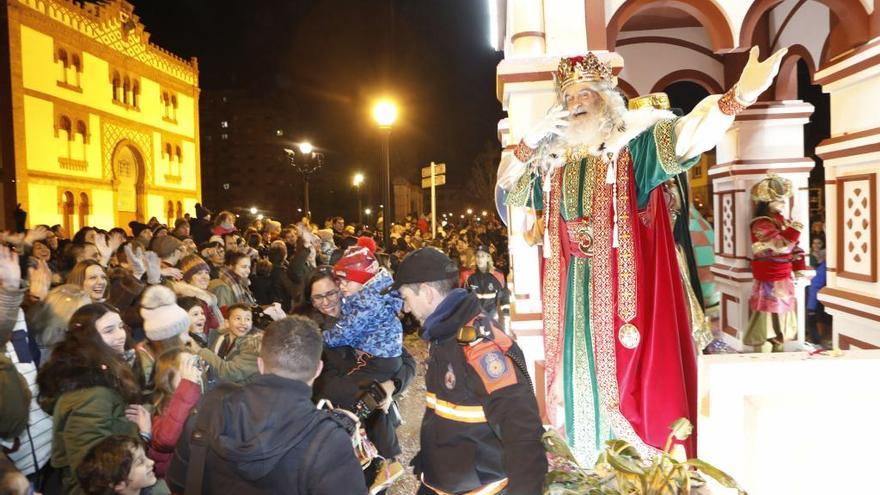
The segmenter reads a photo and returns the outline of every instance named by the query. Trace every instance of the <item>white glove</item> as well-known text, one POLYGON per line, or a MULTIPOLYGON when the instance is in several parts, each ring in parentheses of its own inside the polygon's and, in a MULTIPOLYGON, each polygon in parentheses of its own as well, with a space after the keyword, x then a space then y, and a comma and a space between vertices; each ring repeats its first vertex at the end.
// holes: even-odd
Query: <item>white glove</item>
POLYGON ((145 254, 146 268, 147 280, 148 284, 153 285, 159 284, 161 281, 161 262, 157 254, 152 251, 147 251, 145 254))
POLYGON ((144 253, 142 248, 138 246, 136 251, 132 251, 132 244, 125 244, 124 251, 134 277, 140 280, 146 271, 146 262, 144 253))
POLYGON ((737 87, 736 96, 743 103, 749 104, 754 103, 761 94, 768 88, 769 88, 778 72, 783 57, 787 52, 788 48, 782 48, 762 62, 758 61, 760 50, 758 46, 755 46, 750 50, 748 62, 744 68, 736 87, 737 87))
POLYGON ((537 148, 541 140, 550 135, 562 136, 563 131, 570 123, 565 119, 569 116, 569 112, 563 109, 562 105, 554 105, 548 112, 544 118, 535 125, 523 138, 524 143, 528 146, 533 149, 537 148))
POLYGON ((263 308, 263 313, 271 317, 273 321, 277 321, 286 317, 287 316, 283 309, 281 308, 280 303, 275 302, 271 305, 263 308))

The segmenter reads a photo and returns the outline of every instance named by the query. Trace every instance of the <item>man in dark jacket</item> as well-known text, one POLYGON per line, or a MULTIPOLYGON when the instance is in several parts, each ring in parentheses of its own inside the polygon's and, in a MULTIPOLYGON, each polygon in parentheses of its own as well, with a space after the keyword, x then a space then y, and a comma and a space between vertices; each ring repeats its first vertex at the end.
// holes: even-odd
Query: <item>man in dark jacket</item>
POLYGON ((208 209, 199 203, 195 204, 196 214, 196 220, 190 222, 190 234, 197 245, 201 245, 209 240, 212 234, 211 230, 212 226, 211 218, 212 212, 208 209))
POLYGON ((312 495, 367 494, 360 465, 353 452, 351 437, 342 424, 325 411, 317 410, 311 400, 311 384, 321 370, 322 337, 316 325, 305 317, 293 316, 274 322, 265 330, 258 365, 261 374, 244 386, 224 384, 208 393, 197 408, 198 412, 188 420, 166 477, 169 486, 174 493, 224 494, 277 494, 312 495))
POLYGON ((464 289, 456 289, 459 272, 454 262, 436 248, 421 248, 409 254, 401 263, 392 288, 399 289, 405 304, 404 309, 422 322, 423 338, 431 342, 425 379, 427 409, 422 421, 420 451, 412 462, 422 482, 419 495, 469 493, 519 495, 540 495, 547 468, 546 458, 541 439, 543 431, 536 401, 521 349, 482 313, 478 298, 464 289))

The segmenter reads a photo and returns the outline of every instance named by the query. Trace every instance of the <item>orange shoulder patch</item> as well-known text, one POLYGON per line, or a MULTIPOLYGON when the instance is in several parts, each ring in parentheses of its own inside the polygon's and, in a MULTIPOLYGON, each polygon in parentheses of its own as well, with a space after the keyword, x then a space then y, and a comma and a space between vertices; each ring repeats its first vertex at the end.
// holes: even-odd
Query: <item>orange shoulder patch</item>
POLYGON ((486 388, 487 393, 491 394, 495 391, 514 384, 518 382, 514 365, 510 358, 493 342, 489 341, 470 347, 466 347, 464 351, 468 362, 475 370, 486 388))

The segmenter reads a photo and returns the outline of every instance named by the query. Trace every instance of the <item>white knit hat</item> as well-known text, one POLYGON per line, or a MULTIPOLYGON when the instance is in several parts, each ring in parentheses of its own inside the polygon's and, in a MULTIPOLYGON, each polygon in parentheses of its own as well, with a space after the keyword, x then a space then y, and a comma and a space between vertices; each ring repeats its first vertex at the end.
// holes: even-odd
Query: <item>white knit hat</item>
POLYGON ((140 313, 144 321, 144 329, 147 339, 151 341, 158 341, 172 338, 186 332, 191 323, 187 311, 177 305, 175 293, 170 289, 161 285, 149 286, 144 292, 141 301, 141 308, 140 313))

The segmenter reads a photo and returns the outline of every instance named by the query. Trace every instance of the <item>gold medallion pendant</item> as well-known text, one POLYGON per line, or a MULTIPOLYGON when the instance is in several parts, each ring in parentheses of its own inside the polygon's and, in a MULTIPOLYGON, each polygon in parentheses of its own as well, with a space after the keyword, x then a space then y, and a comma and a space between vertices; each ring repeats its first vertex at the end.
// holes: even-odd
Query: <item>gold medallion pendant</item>
POLYGON ((630 323, 626 323, 619 328, 618 335, 618 339, 623 346, 628 349, 634 349, 639 345, 640 339, 640 333, 636 326, 630 323))

